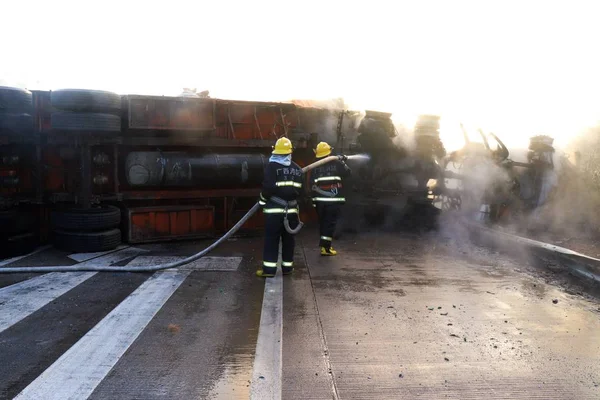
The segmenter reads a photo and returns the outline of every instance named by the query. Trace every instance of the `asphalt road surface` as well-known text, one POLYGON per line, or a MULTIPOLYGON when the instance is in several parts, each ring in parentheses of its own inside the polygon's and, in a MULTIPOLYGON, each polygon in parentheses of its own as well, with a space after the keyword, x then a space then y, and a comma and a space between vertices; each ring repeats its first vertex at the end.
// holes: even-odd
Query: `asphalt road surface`
MULTIPOLYGON (((294 275, 270 279, 268 283, 253 275, 261 257, 261 238, 232 240, 204 259, 187 268, 148 274, 112 273, 81 273, 0 275, 0 398, 47 399, 83 398, 98 399, 244 399, 274 390, 285 399, 600 399, 600 303, 551 272, 441 234, 373 233, 344 237, 335 243, 341 255, 327 259, 318 255, 316 232, 307 230, 298 237, 294 275)), ((0 262, 0 266, 77 264, 86 262, 109 265, 144 264, 189 255, 206 246, 206 242, 129 246, 107 254, 72 255, 49 248, 22 259, 0 262)))

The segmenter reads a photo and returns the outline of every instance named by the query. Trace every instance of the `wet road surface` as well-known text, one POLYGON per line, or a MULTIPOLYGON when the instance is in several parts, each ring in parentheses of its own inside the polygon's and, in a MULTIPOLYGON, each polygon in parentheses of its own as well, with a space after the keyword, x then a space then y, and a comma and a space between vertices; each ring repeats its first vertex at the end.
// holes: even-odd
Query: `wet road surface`
MULTIPOLYGON (((83 386, 73 394, 74 398, 116 399, 194 398, 229 399, 248 398, 250 380, 262 300, 263 282, 254 276, 255 241, 231 241, 212 254, 217 262, 230 266, 232 257, 239 260, 232 271, 192 271, 162 305, 152 306, 147 325, 129 324, 144 316, 139 307, 122 308, 142 286, 158 274, 103 273, 95 274, 6 329, 2 330, 2 318, 17 309, 26 308, 29 291, 25 288, 16 287, 12 294, 21 301, 4 302, 0 291, 0 399, 12 398, 28 388, 33 388, 26 398, 67 398, 61 394, 45 392, 57 385, 53 390, 60 390, 69 367, 83 386), (116 323, 98 341, 91 332, 102 325, 115 312, 116 323), (85 358, 86 353, 93 354, 100 365, 93 369, 85 358), (118 335, 138 332, 130 345, 118 335), (55 368, 70 351, 71 356, 62 368, 55 368), (91 343, 80 352, 72 351, 86 341, 91 343), (112 345, 110 353, 104 350, 112 345)), ((206 243, 139 246, 144 257, 185 256, 206 245, 206 243)), ((43 263, 36 254, 33 260, 23 259, 13 265, 43 264, 48 265, 76 264, 66 254, 53 249, 42 254, 43 263)), ((0 287, 5 290, 46 275, 0 275, 0 287)), ((160 286, 143 292, 149 303, 159 295, 160 286)), ((98 264, 110 256, 115 259, 129 248, 95 258, 98 264)), ((48 296, 52 287, 36 287, 41 296, 48 296)), ((131 257, 115 264, 124 265, 133 262, 131 257)), ((173 284, 167 281, 166 290, 173 284)))
POLYGON ((304 253, 308 268, 293 277, 294 293, 287 292, 283 326, 289 325, 283 339, 294 338, 294 345, 284 347, 285 360, 284 369, 284 398, 324 398, 328 390, 337 398, 356 399, 392 398, 515 399, 519 398, 600 399, 600 315, 597 303, 546 284, 532 270, 485 250, 469 247, 457 250, 456 243, 427 242, 415 236, 369 235, 336 243, 341 256, 323 259, 309 246, 305 246, 304 253), (323 346, 314 332, 312 346, 301 335, 309 326, 315 331, 322 330, 323 346))
MULTIPOLYGON (((283 399, 445 399, 508 399, 529 398, 552 399, 600 399, 600 302, 572 292, 548 279, 547 273, 491 251, 435 235, 420 236, 403 233, 374 233, 345 237, 335 243, 340 255, 329 259, 318 256, 315 233, 306 229, 298 238, 294 276, 283 277, 282 392, 283 399)), ((55 386, 53 396, 67 386, 68 378, 77 377, 77 398, 112 399, 198 398, 203 399, 248 399, 263 304, 264 281, 252 275, 261 257, 261 239, 238 239, 219 248, 206 269, 158 274, 94 274, 66 282, 66 278, 40 275, 0 275, 0 398, 12 398, 22 392, 23 398, 32 398, 55 386)), ((206 242, 133 246, 108 255, 96 255, 95 262, 131 264, 139 257, 186 256, 206 246, 206 242)), ((76 264, 68 255, 50 248, 11 265, 76 264)))

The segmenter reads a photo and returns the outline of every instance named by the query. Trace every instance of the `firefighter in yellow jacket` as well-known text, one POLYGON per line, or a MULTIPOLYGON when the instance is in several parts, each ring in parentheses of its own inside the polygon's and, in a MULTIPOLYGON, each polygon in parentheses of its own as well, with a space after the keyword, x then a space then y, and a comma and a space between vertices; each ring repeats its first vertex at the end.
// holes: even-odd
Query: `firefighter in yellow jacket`
MULTIPOLYGON (((332 244, 333 237, 338 219, 341 211, 341 207, 345 202, 343 183, 343 179, 349 176, 351 171, 349 167, 341 160, 328 163, 314 169, 311 175, 312 200, 317 212, 319 218, 320 232, 320 252, 322 256, 333 256, 337 255, 337 251, 333 249, 332 244)), ((327 142, 320 142, 314 150, 317 160, 328 156, 332 153, 333 148, 327 142)))

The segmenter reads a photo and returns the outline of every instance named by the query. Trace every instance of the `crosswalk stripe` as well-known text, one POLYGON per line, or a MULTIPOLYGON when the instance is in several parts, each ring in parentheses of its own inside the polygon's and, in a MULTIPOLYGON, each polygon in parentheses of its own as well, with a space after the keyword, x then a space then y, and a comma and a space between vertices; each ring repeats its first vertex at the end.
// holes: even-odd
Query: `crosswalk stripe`
POLYGON ((146 281, 66 352, 18 395, 15 399, 83 399, 88 398, 156 314, 192 271, 188 270, 170 270, 156 273, 146 281))
POLYGON ((101 256, 116 252, 117 251, 122 250, 129 247, 128 245, 120 245, 115 249, 106 251, 89 253, 74 253, 69 255, 68 258, 69 258, 80 263, 86 261, 97 258, 101 256))
MULTIPOLYGON (((49 273, 9 286, 0 289, 0 332, 2 332, 80 284, 84 282, 96 274, 96 272, 69 272, 65 273, 49 273)), ((77 265, 86 265, 87 263, 95 265, 112 265, 116 263, 139 255, 143 250, 135 248, 127 248, 77 265)))
MULTIPOLYGON (((243 257, 209 257, 207 256, 177 268, 180 269, 189 269, 199 271, 236 271, 241 263, 243 257)), ((126 265, 131 266, 156 265, 168 263, 181 260, 187 257, 179 256, 139 256, 126 265)))
POLYGON ((84 272, 74 272, 70 273, 52 273, 41 276, 0 289, 0 332, 4 331, 50 302, 93 276, 96 273, 84 272))

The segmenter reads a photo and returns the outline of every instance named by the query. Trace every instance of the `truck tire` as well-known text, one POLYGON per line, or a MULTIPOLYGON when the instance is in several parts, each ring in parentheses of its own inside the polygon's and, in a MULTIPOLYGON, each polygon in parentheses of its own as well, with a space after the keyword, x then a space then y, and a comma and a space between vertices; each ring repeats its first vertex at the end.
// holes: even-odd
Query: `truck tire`
POLYGON ((27 254, 36 249, 39 244, 39 239, 37 235, 31 232, 10 236, 0 236, 0 258, 13 257, 27 254))
POLYGON ((5 133, 9 133, 18 134, 20 133, 25 134, 33 132, 34 125, 33 121, 33 117, 29 114, 23 113, 12 113, 4 112, 0 108, 0 132, 5 133))
POLYGON ((111 250, 117 247, 121 242, 121 231, 118 229, 113 229, 100 232, 71 232, 59 230, 55 230, 53 233, 54 244, 56 248, 67 251, 78 252, 95 252, 111 250))
POLYGON ((11 112, 24 112, 28 113, 31 112, 33 104, 32 99, 32 93, 24 89, 10 87, 0 86, 0 111, 11 112))
POLYGON ((88 209, 72 209, 56 211, 52 212, 51 216, 52 228, 59 230, 89 232, 100 231, 119 227, 121 219, 121 213, 119 208, 107 205, 88 209))
POLYGON ((64 89, 51 92, 51 102, 52 106, 58 109, 69 111, 86 112, 96 112, 115 113, 120 114, 121 106, 121 98, 118 94, 106 91, 73 89, 64 89))
POLYGON ((64 131, 79 131, 102 132, 121 132, 121 120, 119 116, 109 114, 95 113, 63 112, 56 112, 51 115, 51 127, 53 130, 64 131))
POLYGON ((0 235, 4 236, 24 233, 31 231, 35 224, 36 220, 35 216, 31 213, 26 212, 22 212, 16 209, 5 210, 0 211, 0 235))

